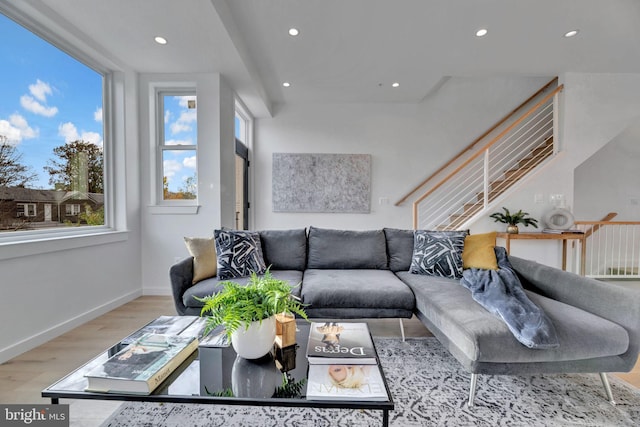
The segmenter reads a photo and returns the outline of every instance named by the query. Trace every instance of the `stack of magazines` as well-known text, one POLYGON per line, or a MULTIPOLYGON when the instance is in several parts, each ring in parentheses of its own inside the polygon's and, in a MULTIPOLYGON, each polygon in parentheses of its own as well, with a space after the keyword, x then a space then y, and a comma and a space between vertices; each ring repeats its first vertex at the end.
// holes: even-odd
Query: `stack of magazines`
POLYGON ((309 364, 309 370, 307 388, 307 400, 388 400, 386 388, 380 372, 374 347, 368 327, 366 323, 335 322, 313 322, 311 325, 306 354, 309 364))

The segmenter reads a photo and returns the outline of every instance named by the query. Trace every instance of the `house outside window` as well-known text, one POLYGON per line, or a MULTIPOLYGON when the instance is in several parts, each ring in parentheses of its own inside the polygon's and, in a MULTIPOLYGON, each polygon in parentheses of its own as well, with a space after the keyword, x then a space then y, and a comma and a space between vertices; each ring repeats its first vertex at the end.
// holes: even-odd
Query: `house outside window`
POLYGON ((17 216, 20 217, 35 217, 37 213, 36 203, 17 203, 17 216))

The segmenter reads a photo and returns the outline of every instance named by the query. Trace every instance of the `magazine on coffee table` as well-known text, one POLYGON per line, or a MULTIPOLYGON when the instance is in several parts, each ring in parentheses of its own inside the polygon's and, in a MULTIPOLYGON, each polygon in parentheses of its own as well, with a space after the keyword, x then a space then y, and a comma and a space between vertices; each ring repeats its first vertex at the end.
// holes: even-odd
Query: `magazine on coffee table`
POLYGON ((333 322, 312 322, 309 335, 307 349, 307 357, 309 364, 377 364, 377 358, 367 323, 333 322))
POLYGON ((351 400, 384 401, 388 399, 386 388, 379 369, 378 365, 309 365, 306 399, 311 400, 351 400))

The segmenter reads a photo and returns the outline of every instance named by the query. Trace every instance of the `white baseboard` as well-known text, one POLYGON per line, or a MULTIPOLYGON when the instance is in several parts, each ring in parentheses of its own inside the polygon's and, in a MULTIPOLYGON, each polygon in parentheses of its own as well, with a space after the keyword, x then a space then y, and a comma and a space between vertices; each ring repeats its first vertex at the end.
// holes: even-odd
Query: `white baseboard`
POLYGON ((142 290, 136 290, 90 310, 68 320, 53 326, 34 335, 0 350, 0 363, 3 363, 21 354, 47 342, 91 320, 141 296, 142 290))
POLYGON ((143 287, 142 291, 142 295, 149 296, 147 295, 160 296, 169 296, 173 295, 171 289, 164 287, 143 287))

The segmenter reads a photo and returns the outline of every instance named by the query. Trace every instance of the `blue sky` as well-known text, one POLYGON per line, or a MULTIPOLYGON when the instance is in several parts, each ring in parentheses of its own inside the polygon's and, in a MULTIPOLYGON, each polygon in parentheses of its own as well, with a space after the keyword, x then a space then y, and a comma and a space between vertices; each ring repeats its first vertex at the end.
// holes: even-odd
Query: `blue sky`
MULTIPOLYGON (((43 169, 49 160, 54 158, 53 149, 66 143, 81 139, 103 147, 102 80, 102 75, 81 63, 1 14, 0 16, 0 61, 2 69, 0 76, 0 135, 6 136, 22 156, 22 163, 30 166, 38 175, 38 181, 32 184, 33 188, 53 188, 48 182, 49 176, 43 169)), ((187 109, 187 100, 195 97, 172 97, 165 98, 165 140, 167 145, 196 145, 196 109, 187 109)), ((164 153, 163 171, 170 183, 170 190, 177 191, 184 186, 185 179, 195 175, 195 150, 189 151, 169 150, 164 153)))
POLYGON ((4 16, 0 14, 0 55, 2 67, 0 82, 0 134, 9 138, 9 143, 15 146, 22 155, 22 163, 31 165, 39 180, 31 186, 35 188, 52 188, 48 183, 48 175, 42 169, 53 156, 53 149, 65 143, 80 139, 102 146, 103 141, 102 116, 102 76, 41 39, 4 16))

